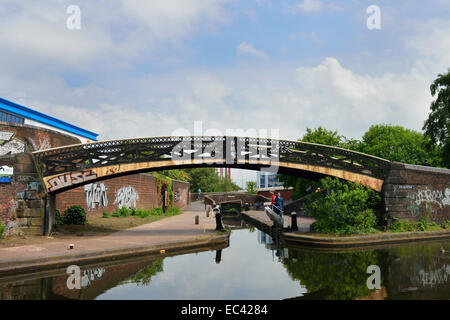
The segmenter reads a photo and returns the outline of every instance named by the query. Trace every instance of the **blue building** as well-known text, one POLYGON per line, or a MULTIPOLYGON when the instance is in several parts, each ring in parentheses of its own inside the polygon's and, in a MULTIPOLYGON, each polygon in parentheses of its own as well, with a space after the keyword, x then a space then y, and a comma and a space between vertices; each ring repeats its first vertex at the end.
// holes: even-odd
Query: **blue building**
POLYGON ((279 187, 283 186, 283 183, 278 181, 276 173, 258 171, 257 174, 257 188, 259 189, 266 188, 279 187))
POLYGON ((15 125, 29 125, 49 129, 79 138, 82 143, 86 143, 94 141, 97 141, 98 134, 89 131, 52 117, 2 98, 0 98, 0 121, 3 122, 15 125))

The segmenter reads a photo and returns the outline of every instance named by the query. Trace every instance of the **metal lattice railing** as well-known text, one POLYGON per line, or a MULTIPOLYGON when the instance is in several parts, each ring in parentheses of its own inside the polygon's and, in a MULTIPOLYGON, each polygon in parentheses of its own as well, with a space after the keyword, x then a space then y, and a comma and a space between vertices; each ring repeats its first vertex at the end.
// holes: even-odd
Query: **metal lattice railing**
POLYGON ((390 161, 373 156, 340 148, 310 143, 293 141, 259 138, 222 136, 218 137, 206 136, 194 136, 192 137, 160 137, 105 141, 67 146, 34 152, 33 154, 41 170, 44 177, 70 172, 113 165, 168 160, 195 160, 208 162, 215 161, 224 165, 250 162, 255 161, 260 164, 275 163, 289 163, 311 165, 357 173, 384 180, 388 170, 390 161))

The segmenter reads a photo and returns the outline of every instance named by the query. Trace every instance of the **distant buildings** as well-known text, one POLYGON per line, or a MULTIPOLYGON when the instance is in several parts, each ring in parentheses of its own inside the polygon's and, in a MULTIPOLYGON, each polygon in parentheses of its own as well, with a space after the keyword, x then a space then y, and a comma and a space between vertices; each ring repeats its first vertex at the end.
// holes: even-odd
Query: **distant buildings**
POLYGON ((265 188, 279 187, 283 186, 283 183, 278 181, 276 173, 258 171, 257 174, 257 187, 258 189, 265 188))

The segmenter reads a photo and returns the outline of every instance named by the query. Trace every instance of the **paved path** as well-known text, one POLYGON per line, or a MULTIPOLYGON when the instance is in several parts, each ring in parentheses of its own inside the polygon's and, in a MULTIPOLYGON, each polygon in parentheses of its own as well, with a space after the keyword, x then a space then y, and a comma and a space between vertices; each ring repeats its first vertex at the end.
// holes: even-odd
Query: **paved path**
POLYGON ((102 237, 92 239, 84 239, 82 238, 78 241, 70 240, 74 245, 74 249, 68 250, 69 242, 63 240, 56 242, 43 244, 4 248, 0 248, 0 272, 2 266, 34 260, 49 257, 54 257, 63 256, 68 258, 82 254, 88 255, 141 246, 148 246, 174 242, 190 241, 198 239, 202 236, 207 236, 212 234, 215 227, 215 221, 211 216, 207 219, 204 209, 203 203, 195 202, 185 209, 183 214, 167 218, 154 222, 118 232, 102 237), (199 216, 199 224, 195 226, 195 215, 199 216))

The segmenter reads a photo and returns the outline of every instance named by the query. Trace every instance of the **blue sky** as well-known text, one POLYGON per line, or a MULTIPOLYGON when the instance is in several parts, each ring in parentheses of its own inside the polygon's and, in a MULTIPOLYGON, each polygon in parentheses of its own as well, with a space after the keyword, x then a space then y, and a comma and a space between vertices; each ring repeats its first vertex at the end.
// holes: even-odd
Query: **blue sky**
POLYGON ((263 0, 148 0, 56 0, 29 1, 21 0, 3 0, 0 5, 0 67, 0 96, 98 133, 100 139, 109 139, 169 135, 182 128, 193 132, 194 121, 202 121, 204 130, 211 129, 224 133, 228 129, 278 130, 281 139, 298 139, 308 129, 321 125, 350 137, 359 138, 372 124, 389 123, 420 130, 427 116, 431 99, 429 86, 439 73, 446 72, 450 65, 450 2, 446 0, 419 1, 409 0, 372 0, 368 1, 308 0, 277 1, 263 0), (65 23, 70 15, 65 11, 69 5, 78 5, 81 11, 81 30, 68 30, 65 23), (371 5, 378 5, 381 15, 381 30, 368 30, 366 9, 371 5))

